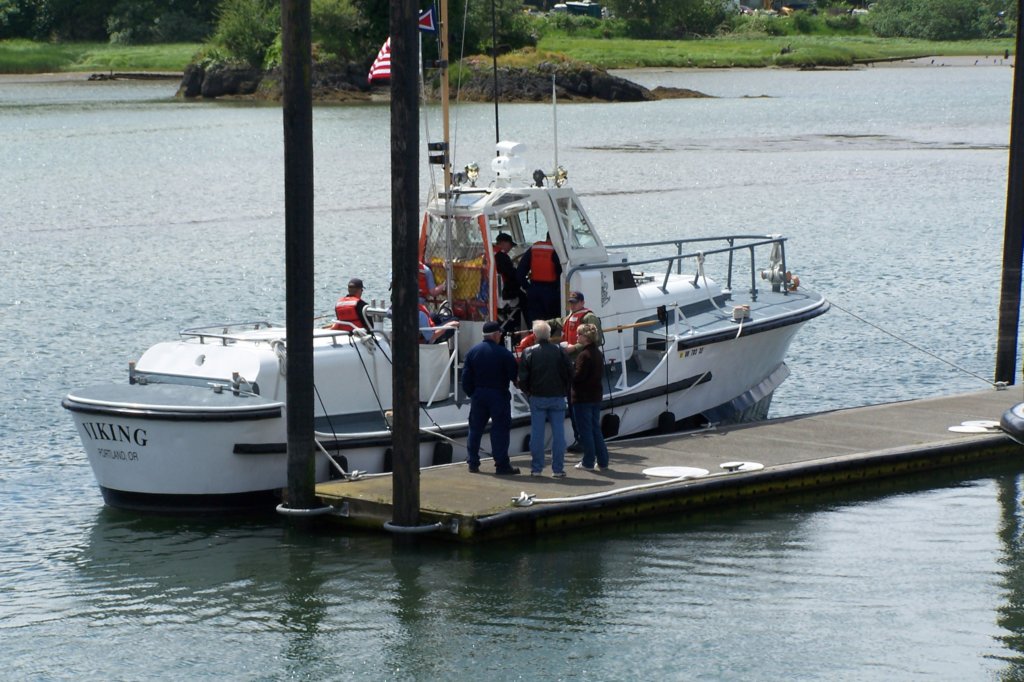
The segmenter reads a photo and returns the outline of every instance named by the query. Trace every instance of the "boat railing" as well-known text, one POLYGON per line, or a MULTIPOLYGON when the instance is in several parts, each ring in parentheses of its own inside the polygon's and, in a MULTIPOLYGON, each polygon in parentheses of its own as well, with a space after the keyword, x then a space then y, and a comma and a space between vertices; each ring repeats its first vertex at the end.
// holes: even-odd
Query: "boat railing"
MULTIPOLYGON (((567 274, 570 279, 575 272, 583 271, 613 269, 659 264, 663 264, 666 269, 661 286, 662 290, 667 290, 668 281, 674 269, 677 274, 682 274, 683 261, 690 258, 696 259, 701 266, 705 257, 721 254, 729 256, 725 281, 725 288, 732 291, 734 270, 738 267, 737 255, 744 251, 749 253, 750 264, 749 268, 751 295, 756 301, 758 268, 756 254, 757 248, 766 247, 777 248, 781 259, 781 271, 785 273, 785 237, 778 235, 736 235, 664 240, 605 246, 609 252, 634 249, 674 247, 676 254, 636 260, 629 259, 624 262, 614 262, 573 266, 567 274), (706 244, 710 246, 725 241, 725 246, 698 249, 694 249, 695 245, 706 244)), ((701 273, 699 267, 694 278, 694 285, 698 285, 701 273)))
POLYGON ((274 327, 273 323, 263 320, 222 324, 185 329, 179 331, 179 336, 183 338, 197 338, 201 344, 213 341, 218 341, 223 345, 240 340, 243 333, 274 327))

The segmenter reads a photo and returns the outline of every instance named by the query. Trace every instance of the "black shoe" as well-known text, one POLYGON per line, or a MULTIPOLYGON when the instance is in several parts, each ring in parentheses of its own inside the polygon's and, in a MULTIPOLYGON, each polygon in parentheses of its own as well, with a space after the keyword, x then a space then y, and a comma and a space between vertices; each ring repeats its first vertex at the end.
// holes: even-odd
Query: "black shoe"
POLYGON ((507 469, 496 470, 496 475, 502 476, 517 475, 521 473, 520 469, 515 467, 511 467, 507 469))
POLYGON ((471 473, 479 473, 480 471, 479 466, 469 466, 468 468, 468 472, 471 473))
POLYGON ((577 440, 575 441, 566 448, 568 452, 579 453, 583 451, 582 447, 577 440))

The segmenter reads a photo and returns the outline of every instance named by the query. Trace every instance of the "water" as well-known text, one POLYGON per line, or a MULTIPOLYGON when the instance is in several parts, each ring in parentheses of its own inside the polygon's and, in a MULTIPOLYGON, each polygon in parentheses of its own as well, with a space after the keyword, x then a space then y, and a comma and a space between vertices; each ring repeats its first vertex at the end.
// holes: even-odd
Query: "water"
MULTIPOLYGON (((985 467, 730 510, 478 547, 393 546, 388 537, 297 532, 278 519, 158 519, 105 510, 60 397, 72 387, 124 379, 127 361, 180 328, 230 319, 284 319, 283 175, 279 108, 176 101, 169 83, 72 83, 0 78, 0 322, 5 333, 0 376, 0 654, 12 679, 228 678, 233 679, 805 679, 1024 679, 1024 552, 1021 548, 1021 465, 985 467)), ((637 71, 628 76, 645 84, 690 87, 716 98, 616 105, 570 104, 557 109, 559 157, 609 243, 731 231, 785 233, 790 268, 840 306, 802 330, 789 355, 793 374, 776 394, 774 416, 985 389, 994 364, 1012 71, 1004 66, 843 71, 637 71)), ((369 298, 385 296, 389 254, 388 108, 373 105, 316 108, 316 296, 325 313, 351 275, 364 278, 369 298)), ((502 136, 528 142, 536 167, 553 165, 550 107, 511 104, 501 109, 502 136)), ((493 107, 470 104, 455 113, 456 162, 486 162, 492 153, 493 107)), ((438 136, 437 110, 431 108, 431 140, 438 136)))

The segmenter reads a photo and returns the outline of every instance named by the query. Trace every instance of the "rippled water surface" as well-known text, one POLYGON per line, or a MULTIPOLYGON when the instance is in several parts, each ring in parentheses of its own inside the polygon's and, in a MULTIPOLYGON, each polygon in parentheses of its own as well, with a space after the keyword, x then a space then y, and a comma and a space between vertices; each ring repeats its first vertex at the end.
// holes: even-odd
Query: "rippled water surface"
MULTIPOLYGON (((71 387, 123 379, 127 361, 180 328, 230 319, 284 318, 282 125, 278 107, 173 101, 171 83, 46 82, 0 78, 0 320, 6 339, 0 361, 0 657, 12 679, 636 679, 1021 679, 1024 628, 1019 465, 974 469, 709 514, 475 547, 393 546, 387 537, 301 532, 273 517, 249 520, 159 519, 105 510, 61 398, 71 387)), ((714 97, 614 105, 566 104, 557 109, 559 157, 608 243, 720 232, 781 232, 788 236, 787 260, 805 285, 825 292, 837 307, 802 330, 790 351, 791 376, 775 396, 775 416, 984 389, 994 366, 1012 70, 997 66, 813 72, 644 70, 625 74, 639 83, 692 88, 714 97)), ((390 253, 388 109, 384 105, 316 108, 316 288, 318 305, 329 311, 343 281, 361 275, 371 298, 385 296, 390 253)), ((551 107, 531 104, 502 107, 501 136, 528 142, 536 167, 553 165, 551 107)), ((487 162, 494 138, 492 106, 470 104, 454 114, 456 163, 487 162)), ((429 138, 438 137, 437 111, 431 106, 429 138)))

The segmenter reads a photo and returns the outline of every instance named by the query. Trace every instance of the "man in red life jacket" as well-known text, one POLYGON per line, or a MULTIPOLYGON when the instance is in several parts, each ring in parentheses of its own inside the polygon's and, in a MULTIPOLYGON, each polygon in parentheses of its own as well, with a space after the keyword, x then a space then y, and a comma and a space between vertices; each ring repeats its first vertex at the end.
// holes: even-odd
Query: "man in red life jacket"
POLYGON ((364 288, 361 278, 352 278, 348 284, 348 294, 337 301, 336 308, 336 317, 338 321, 333 325, 331 329, 348 330, 355 328, 372 329, 373 325, 371 320, 365 311, 367 304, 361 297, 364 288))
MULTIPOLYGON (((583 292, 574 291, 569 293, 568 302, 569 312, 564 318, 554 318, 546 321, 554 334, 561 330, 561 341, 559 345, 568 353, 571 360, 575 364, 576 357, 584 346, 578 336, 578 329, 585 324, 593 325, 596 329, 596 338, 593 344, 600 349, 604 341, 600 318, 585 306, 583 292)), ((578 452, 582 451, 578 438, 578 431, 570 399, 569 414, 574 436, 573 442, 566 449, 571 452, 578 452)), ((525 349, 536 343, 533 334, 527 334, 517 346, 517 353, 521 355, 525 349)))
POLYGON ((521 286, 527 292, 527 312, 530 321, 543 320, 557 316, 560 309, 559 282, 562 271, 561 265, 548 234, 544 240, 534 243, 521 257, 517 270, 517 277, 521 286))
POLYGON ((436 285, 432 269, 422 261, 419 262, 418 282, 419 298, 421 299, 421 303, 427 299, 437 296, 445 291, 445 284, 436 285))
MULTIPOLYGON (((598 347, 603 346, 604 341, 600 318, 585 306, 585 299, 582 292, 574 291, 569 293, 568 302, 569 313, 564 318, 554 318, 547 320, 553 334, 561 332, 561 346, 573 360, 583 346, 578 339, 578 328, 584 324, 593 324, 597 330, 597 339, 595 343, 598 347)), ((519 353, 537 342, 532 334, 527 334, 520 342, 516 349, 519 353)))

